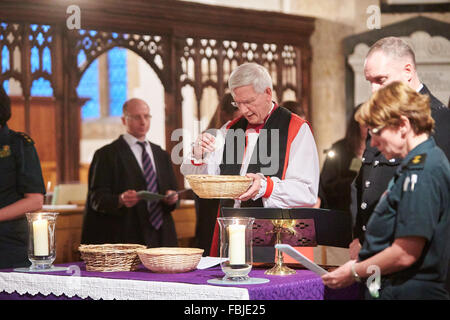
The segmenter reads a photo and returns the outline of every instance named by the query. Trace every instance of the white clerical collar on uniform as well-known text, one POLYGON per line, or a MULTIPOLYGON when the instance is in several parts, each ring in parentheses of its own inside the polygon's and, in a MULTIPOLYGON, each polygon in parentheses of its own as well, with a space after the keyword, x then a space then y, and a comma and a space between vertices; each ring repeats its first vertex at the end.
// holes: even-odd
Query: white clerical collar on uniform
POLYGON ((424 87, 422 83, 421 82, 417 90, 415 91, 419 93, 422 89, 424 87))

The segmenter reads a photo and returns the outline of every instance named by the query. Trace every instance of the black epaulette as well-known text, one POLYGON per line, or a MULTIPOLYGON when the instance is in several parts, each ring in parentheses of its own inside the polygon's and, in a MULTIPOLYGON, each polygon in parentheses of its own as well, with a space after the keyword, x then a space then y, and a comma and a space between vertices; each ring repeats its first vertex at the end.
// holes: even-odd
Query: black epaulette
POLYGON ((17 132, 11 131, 17 137, 18 137, 23 140, 26 144, 33 145, 34 143, 34 142, 30 136, 29 136, 25 133, 21 132, 17 132))
POLYGON ((415 156, 408 162, 407 167, 410 168, 423 168, 426 160, 427 154, 425 153, 423 154, 417 155, 415 156))

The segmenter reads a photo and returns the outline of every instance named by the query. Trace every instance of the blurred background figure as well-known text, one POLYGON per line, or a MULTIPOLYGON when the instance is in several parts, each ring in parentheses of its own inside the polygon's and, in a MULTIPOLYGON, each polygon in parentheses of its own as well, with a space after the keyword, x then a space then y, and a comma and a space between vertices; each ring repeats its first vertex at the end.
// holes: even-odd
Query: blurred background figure
POLYGON ((306 115, 300 102, 292 100, 286 100, 281 103, 280 106, 285 108, 301 117, 301 118, 306 119, 306 115))
POLYGON ((319 192, 320 204, 320 208, 340 210, 350 212, 351 194, 350 190, 351 184, 360 169, 362 161, 362 155, 365 148, 365 142, 367 134, 367 129, 359 124, 354 118, 355 113, 362 105, 358 105, 353 111, 348 121, 346 133, 344 138, 334 143, 329 149, 325 150, 327 156, 321 172, 319 187, 319 192))
MULTIPOLYGON (((196 247, 204 249, 203 255, 208 257, 210 249, 219 205, 219 199, 203 199, 194 194, 196 214, 196 232, 195 230, 196 247)), ((220 102, 215 113, 210 122, 208 129, 212 129, 214 128, 218 129, 225 123, 240 116, 241 114, 240 110, 231 104, 233 100, 231 93, 226 93, 220 102)))
POLYGON ((222 98, 209 124, 207 129, 212 129, 214 128, 219 129, 224 123, 240 116, 241 114, 239 109, 232 105, 233 99, 231 93, 226 93, 222 98))

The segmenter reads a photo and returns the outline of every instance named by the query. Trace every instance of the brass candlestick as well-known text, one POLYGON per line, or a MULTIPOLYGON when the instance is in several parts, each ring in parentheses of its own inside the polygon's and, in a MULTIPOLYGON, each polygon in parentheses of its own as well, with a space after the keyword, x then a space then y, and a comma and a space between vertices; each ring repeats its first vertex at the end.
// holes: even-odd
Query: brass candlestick
MULTIPOLYGON (((275 219, 271 221, 274 226, 273 230, 267 233, 276 233, 276 244, 281 244, 281 233, 295 233, 294 226, 295 222, 294 220, 286 219, 275 219)), ((280 250, 277 250, 277 253, 274 267, 265 271, 265 274, 270 275, 288 275, 295 274, 296 271, 284 265, 284 261, 282 253, 280 250)))

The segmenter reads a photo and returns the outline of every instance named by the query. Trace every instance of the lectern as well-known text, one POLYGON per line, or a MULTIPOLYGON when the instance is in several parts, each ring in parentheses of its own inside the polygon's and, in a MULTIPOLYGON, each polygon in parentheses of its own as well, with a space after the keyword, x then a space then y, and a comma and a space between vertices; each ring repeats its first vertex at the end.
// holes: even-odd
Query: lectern
POLYGON ((280 243, 289 244, 297 247, 301 246, 312 247, 319 245, 347 248, 352 240, 352 220, 350 214, 342 211, 325 209, 307 208, 292 208, 288 209, 274 208, 233 208, 225 207, 221 209, 221 215, 225 217, 255 217, 255 222, 253 228, 253 262, 259 262, 272 263, 275 259, 275 250, 274 246, 277 242, 277 235, 274 230, 279 223, 273 223, 276 221, 285 220, 284 227, 285 231, 280 234, 280 243))

